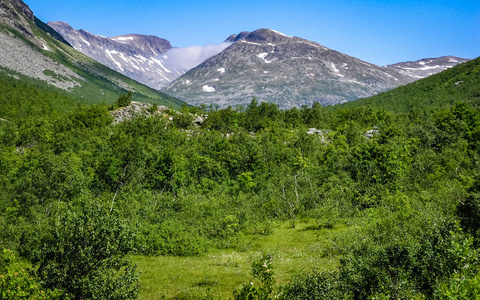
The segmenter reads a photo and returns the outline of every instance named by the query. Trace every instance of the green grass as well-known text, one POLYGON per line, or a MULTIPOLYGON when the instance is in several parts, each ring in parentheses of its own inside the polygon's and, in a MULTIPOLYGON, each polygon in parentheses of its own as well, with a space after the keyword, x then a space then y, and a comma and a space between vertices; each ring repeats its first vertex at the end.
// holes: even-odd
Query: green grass
POLYGON ((247 236, 242 251, 229 249, 225 250, 212 249, 206 254, 194 257, 179 257, 165 256, 157 257, 135 256, 134 261, 139 265, 141 289, 139 299, 199 299, 209 294, 217 298, 231 299, 233 290, 241 287, 244 282, 249 282, 252 278, 250 273, 252 261, 263 253, 273 253, 276 285, 286 284, 296 274, 313 270, 332 270, 338 266, 340 257, 336 240, 354 230, 357 226, 338 225, 330 229, 319 229, 313 222, 304 222, 297 224, 296 228, 291 228, 291 222, 278 224, 269 236, 259 235, 247 236))

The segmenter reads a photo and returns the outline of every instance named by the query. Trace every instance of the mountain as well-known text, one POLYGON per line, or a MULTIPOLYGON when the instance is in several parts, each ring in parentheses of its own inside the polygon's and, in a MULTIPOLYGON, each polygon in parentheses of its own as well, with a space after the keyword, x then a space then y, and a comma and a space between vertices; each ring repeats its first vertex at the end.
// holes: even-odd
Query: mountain
POLYGON ((253 95, 261 101, 274 102, 282 108, 305 105, 311 105, 314 101, 326 105, 345 102, 373 95, 412 82, 411 78, 400 74, 394 70, 380 67, 330 49, 314 42, 296 37, 291 37, 270 29, 260 29, 253 32, 245 32, 231 36, 226 40, 234 43, 222 52, 189 71, 164 89, 166 93, 195 105, 202 104, 214 104, 222 107, 249 104, 253 95))
POLYGON ((47 24, 53 28, 78 51, 126 76, 142 83, 157 90, 161 89, 206 59, 220 52, 232 43, 227 42, 219 45, 196 46, 184 48, 173 48, 169 41, 155 36, 131 34, 113 37, 106 37, 93 34, 81 29, 77 31, 65 22, 50 22, 47 24))
POLYGON ((73 49, 49 26, 36 18, 28 6, 22 0, 1 0, 0 5, 0 77, 8 76, 17 80, 54 90, 65 92, 84 102, 95 103, 104 101, 112 103, 116 101, 119 95, 128 90, 134 92, 134 100, 144 102, 155 103, 173 107, 180 107, 184 102, 147 87, 112 70, 102 65, 73 49))
POLYGON ((370 105, 376 107, 381 107, 394 112, 408 112, 416 108, 424 109, 429 108, 433 109, 447 107, 459 102, 466 102, 475 107, 480 107, 480 57, 479 57, 425 78, 387 92, 368 98, 346 103, 345 106, 359 106, 370 105))
POLYGON ((412 61, 399 63, 385 66, 386 68, 397 71, 403 75, 410 77, 416 80, 424 78, 440 72, 459 64, 469 61, 469 59, 467 59, 451 56, 443 56, 445 57, 423 59, 416 61, 412 61))
POLYGON ((62 22, 48 22, 47 24, 61 34, 76 50, 113 69, 129 77, 155 89, 161 88, 184 73, 184 70, 168 69, 165 64, 165 59, 160 56, 172 48, 170 41, 153 36, 133 34, 118 36, 109 38, 93 34, 83 30, 76 30, 66 23, 62 22))

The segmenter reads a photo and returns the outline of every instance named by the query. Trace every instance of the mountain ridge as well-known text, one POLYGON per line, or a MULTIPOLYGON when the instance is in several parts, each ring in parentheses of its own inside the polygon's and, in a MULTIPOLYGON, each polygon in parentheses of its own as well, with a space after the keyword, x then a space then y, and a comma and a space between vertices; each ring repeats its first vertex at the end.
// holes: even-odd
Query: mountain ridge
POLYGON ((454 66, 460 63, 468 62, 470 59, 461 58, 449 55, 436 58, 426 58, 415 61, 402 62, 390 65, 384 67, 390 69, 395 70, 402 74, 413 78, 414 79, 422 79, 445 70, 454 66))
POLYGON ((188 70, 183 65, 178 63, 176 55, 172 57, 168 51, 178 49, 173 47, 168 40, 151 35, 129 34, 111 37, 105 37, 91 33, 82 29, 78 30, 75 29, 65 22, 48 22, 48 24, 58 32, 77 50, 95 60, 121 73, 154 89, 159 90, 183 74, 188 70))
POLYGON ((222 106, 247 105, 253 95, 263 101, 273 102, 286 109, 293 106, 310 105, 314 102, 319 102, 324 105, 328 105, 345 102, 372 95, 412 81, 411 79, 392 70, 385 69, 339 52, 332 50, 317 43, 296 37, 291 37, 272 29, 260 29, 249 33, 245 32, 230 36, 227 40, 235 42, 221 53, 205 61, 176 80, 165 89, 166 93, 197 105, 203 103, 207 105, 214 104, 222 106))
POLYGON ((21 81, 43 86, 49 89, 58 89, 70 94, 79 100, 92 103, 105 102, 115 102, 118 96, 128 90, 134 92, 134 98, 139 101, 156 103, 169 106, 180 107, 184 102, 144 86, 124 76, 109 69, 75 50, 66 44, 59 41, 60 37, 55 35, 53 29, 38 19, 24 2, 19 0, 4 0, 0 4, 0 72, 21 81))

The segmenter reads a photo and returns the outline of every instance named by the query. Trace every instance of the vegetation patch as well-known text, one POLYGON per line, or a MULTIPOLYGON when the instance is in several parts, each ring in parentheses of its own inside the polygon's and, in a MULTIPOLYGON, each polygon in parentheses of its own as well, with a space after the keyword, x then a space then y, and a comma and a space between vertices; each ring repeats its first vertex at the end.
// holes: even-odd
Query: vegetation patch
MULTIPOLYGON (((397 105, 381 107, 360 104, 325 107, 316 104, 284 111, 270 103, 258 103, 254 98, 246 108, 211 109, 183 106, 179 114, 206 115, 204 122, 199 124, 157 116, 130 119, 114 126, 108 104, 82 105, 71 95, 20 81, 0 72, 0 118, 9 121, 0 123, 0 248, 8 250, 0 269, 3 287, 18 286, 30 296, 42 291, 54 297, 118 299, 140 298, 145 299, 251 298, 304 299, 309 297, 336 299, 469 299, 478 292, 479 254, 478 225, 480 123, 479 97, 466 88, 453 103, 410 102, 399 111, 397 105), (322 134, 309 134, 312 128, 322 128, 322 134), (11 259, 11 253, 20 258, 20 262, 11 259), (28 279, 36 284, 26 289, 28 279), (29 268, 19 273, 23 264, 29 268)), ((420 88, 435 95, 453 82, 442 73, 417 84, 413 94, 420 88)), ((451 70, 466 78, 456 88, 478 80, 478 59, 451 70)), ((399 94, 410 93, 406 86, 399 94)))

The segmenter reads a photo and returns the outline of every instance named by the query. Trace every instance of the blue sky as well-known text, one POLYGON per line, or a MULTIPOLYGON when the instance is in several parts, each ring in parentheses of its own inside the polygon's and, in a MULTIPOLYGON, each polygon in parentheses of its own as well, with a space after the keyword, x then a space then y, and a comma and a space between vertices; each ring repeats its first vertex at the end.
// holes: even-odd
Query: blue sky
POLYGON ((77 29, 84 29, 97 35, 112 36, 133 33, 155 35, 169 40, 174 47, 183 47, 223 42, 230 34, 262 28, 275 29, 286 34, 311 40, 330 48, 378 65, 392 64, 398 62, 450 55, 468 58, 480 57, 480 0, 438 0, 434 1, 414 0, 401 1, 381 0, 291 0, 287 1, 281 0, 231 0, 227 1, 213 0, 196 1, 174 0, 127 0, 123 1, 105 0, 24 0, 31 8, 37 17, 44 21, 65 21, 77 29))

